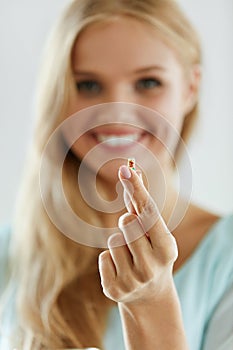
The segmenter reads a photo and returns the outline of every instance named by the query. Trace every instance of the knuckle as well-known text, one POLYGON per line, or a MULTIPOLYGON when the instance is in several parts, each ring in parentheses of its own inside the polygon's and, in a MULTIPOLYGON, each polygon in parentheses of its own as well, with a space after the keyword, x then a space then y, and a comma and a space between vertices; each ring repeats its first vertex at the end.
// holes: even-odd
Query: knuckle
MULTIPOLYGON (((155 268, 153 268, 147 264, 142 264, 140 267, 140 271, 138 268, 137 271, 135 273, 137 281, 139 284, 143 284, 147 283, 152 280, 154 279, 155 275, 155 268)), ((153 265, 152 265, 153 267, 155 266, 153 265)))
POLYGON ((147 217, 145 218, 153 216, 156 214, 157 214, 157 208, 155 202, 151 199, 153 198, 149 198, 143 202, 140 203, 139 210, 142 216, 147 217))
POLYGON ((143 234, 144 236, 144 232, 138 217, 136 216, 138 215, 130 214, 125 214, 124 216, 119 219, 119 224, 118 222, 119 227, 123 233, 124 235, 125 240, 127 244, 132 243, 142 236, 143 234))
POLYGON ((116 285, 116 283, 112 282, 114 283, 111 283, 106 286, 106 284, 103 288, 103 291, 106 296, 111 299, 117 302, 120 298, 121 297, 121 293, 119 289, 116 285))
POLYGON ((127 297, 130 293, 131 292, 129 286, 129 281, 126 280, 125 282, 123 281, 122 280, 119 284, 119 281, 116 281, 108 285, 106 288, 106 285, 103 289, 104 294, 109 298, 116 302, 119 302, 127 298, 127 297))
POLYGON ((142 184, 140 180, 138 178, 135 182, 134 180, 133 189, 135 192, 141 192, 142 190, 142 184))
POLYGON ((165 239, 163 243, 163 245, 161 245, 159 249, 160 253, 160 260, 161 260, 163 264, 168 265, 172 263, 174 263, 178 256, 178 248, 174 236, 170 234, 165 239))
POLYGON ((157 223, 159 219, 159 215, 158 213, 156 204, 154 203, 152 199, 151 199, 147 201, 147 203, 140 209, 139 210, 140 212, 139 217, 141 221, 144 230, 145 232, 149 231, 153 226, 155 229, 156 223, 157 223))
POLYGON ((130 223, 136 220, 137 220, 137 216, 134 214, 128 213, 124 213, 126 214, 121 215, 118 221, 118 226, 121 227, 129 225, 130 223))

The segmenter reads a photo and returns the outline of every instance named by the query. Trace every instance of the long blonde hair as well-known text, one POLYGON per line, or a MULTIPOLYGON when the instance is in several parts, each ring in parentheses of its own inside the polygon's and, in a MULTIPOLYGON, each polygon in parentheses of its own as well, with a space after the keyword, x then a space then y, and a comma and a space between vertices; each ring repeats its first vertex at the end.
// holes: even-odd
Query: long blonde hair
MULTIPOLYGON (((74 0, 67 7, 55 26, 47 45, 47 52, 44 58, 45 63, 40 76, 36 126, 18 204, 18 213, 15 221, 12 245, 13 265, 16 266, 13 277, 17 280, 16 301, 16 306, 23 349, 31 349, 96 346, 102 347, 103 336, 107 322, 107 315, 111 304, 102 293, 98 271, 97 259, 101 249, 88 247, 74 242, 63 235, 49 218, 43 206, 39 185, 39 173, 41 157, 45 146, 51 134, 66 116, 70 95, 75 88, 73 80, 71 58, 75 41, 80 32, 91 23, 109 20, 114 16, 124 15, 133 17, 154 27, 170 45, 173 45, 183 63, 187 67, 200 63, 200 50, 199 43, 196 33, 175 2, 170 0, 74 0)), ((94 211, 86 205, 76 189, 75 175, 80 162, 72 154, 68 152, 63 168, 63 179, 67 197, 76 212, 84 218, 91 218, 93 224, 99 223, 99 219, 94 211)), ((186 136, 191 125, 196 118, 197 108, 197 103, 191 112, 186 116, 182 136, 186 136)), ((53 197, 55 189, 51 187, 48 194, 51 198, 51 203, 55 203, 53 197)))

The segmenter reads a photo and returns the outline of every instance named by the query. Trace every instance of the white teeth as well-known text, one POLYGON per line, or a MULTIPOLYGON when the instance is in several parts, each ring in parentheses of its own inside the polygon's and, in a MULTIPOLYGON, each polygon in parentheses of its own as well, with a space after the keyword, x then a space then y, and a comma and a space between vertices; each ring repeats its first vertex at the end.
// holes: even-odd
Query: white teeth
POLYGON ((120 135, 115 135, 98 134, 96 137, 98 142, 104 142, 113 147, 120 146, 129 145, 129 144, 138 140, 140 136, 139 134, 127 134, 119 136, 120 135))

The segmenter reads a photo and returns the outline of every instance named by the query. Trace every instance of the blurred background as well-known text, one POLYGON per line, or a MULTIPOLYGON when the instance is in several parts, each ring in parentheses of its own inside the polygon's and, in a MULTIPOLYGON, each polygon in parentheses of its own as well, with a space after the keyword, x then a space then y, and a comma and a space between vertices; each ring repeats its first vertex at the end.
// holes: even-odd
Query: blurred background
MULTIPOLYGON (((202 39, 204 57, 202 91, 201 108, 199 123, 195 133, 188 146, 192 162, 193 174, 193 200, 198 204, 223 215, 233 211, 233 84, 233 0, 178 0, 197 29, 202 39)), ((48 33, 61 10, 68 0, 42 0, 38 1, 26 0, 16 1, 0 0, 0 99, 1 103, 0 122, 0 224, 11 222, 14 209, 14 204, 18 189, 27 150, 30 140, 33 127, 35 94, 37 77, 40 65, 42 52, 48 33)))

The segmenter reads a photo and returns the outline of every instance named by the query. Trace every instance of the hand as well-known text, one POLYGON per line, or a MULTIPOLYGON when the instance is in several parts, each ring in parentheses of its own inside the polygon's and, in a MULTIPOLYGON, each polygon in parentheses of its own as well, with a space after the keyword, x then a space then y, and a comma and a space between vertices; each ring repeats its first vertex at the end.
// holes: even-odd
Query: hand
POLYGON ((109 250, 102 252, 99 257, 99 268, 103 290, 106 296, 119 303, 141 303, 153 299, 158 301, 165 297, 173 287, 173 280, 172 275, 173 265, 178 255, 176 242, 162 218, 154 201, 144 186, 140 177, 135 171, 123 165, 119 171, 119 177, 125 192, 124 198, 128 212, 119 218, 119 227, 122 232, 117 233, 111 236, 108 241, 109 250))

